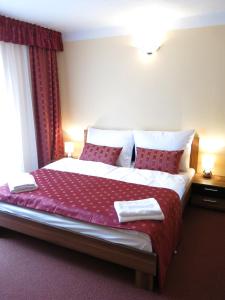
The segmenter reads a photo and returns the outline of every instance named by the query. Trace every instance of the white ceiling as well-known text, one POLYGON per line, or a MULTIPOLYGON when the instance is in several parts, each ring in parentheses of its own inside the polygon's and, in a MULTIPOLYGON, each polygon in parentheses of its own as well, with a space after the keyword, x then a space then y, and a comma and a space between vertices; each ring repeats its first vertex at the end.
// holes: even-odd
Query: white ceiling
POLYGON ((225 24, 225 0, 63 0, 40 0, 36 1, 24 0, 0 0, 0 14, 11 17, 45 26, 63 32, 65 38, 70 38, 79 39, 124 34, 127 30, 126 25, 128 19, 138 11, 150 11, 152 8, 165 9, 177 19, 174 24, 174 28, 189 27, 197 27, 201 26, 225 24))

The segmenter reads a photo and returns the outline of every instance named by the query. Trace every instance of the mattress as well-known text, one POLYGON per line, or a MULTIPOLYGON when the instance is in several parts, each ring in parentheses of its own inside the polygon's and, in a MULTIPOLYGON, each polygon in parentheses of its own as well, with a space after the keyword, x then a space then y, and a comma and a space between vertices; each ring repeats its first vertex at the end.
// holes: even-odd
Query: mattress
MULTIPOLYGON (((186 190, 195 172, 194 169, 190 169, 186 172, 184 172, 174 175, 168 173, 157 171, 136 169, 132 167, 130 168, 118 167, 96 162, 85 161, 68 158, 64 158, 48 165, 45 168, 62 171, 73 172, 81 174, 89 175, 113 179, 119 180, 127 182, 159 187, 169 188, 176 191, 182 202, 182 197, 186 190)), ((152 246, 151 241, 148 235, 144 233, 135 231, 106 227, 83 222, 57 215, 50 214, 31 209, 24 208, 9 204, 0 202, 0 211, 5 212, 44 224, 74 232, 93 237, 109 241, 109 242, 124 245, 143 251, 150 253, 152 252, 152 246)))

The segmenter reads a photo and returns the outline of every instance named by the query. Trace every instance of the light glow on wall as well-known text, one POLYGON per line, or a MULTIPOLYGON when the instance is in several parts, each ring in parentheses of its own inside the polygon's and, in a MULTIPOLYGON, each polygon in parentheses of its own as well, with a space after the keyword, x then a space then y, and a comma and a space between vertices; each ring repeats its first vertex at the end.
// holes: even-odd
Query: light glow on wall
POLYGON ((65 131, 67 135, 68 135, 70 139, 74 141, 83 142, 84 138, 84 128, 79 127, 75 126, 73 127, 67 128, 65 131))
POLYGON ((207 153, 215 153, 219 152, 225 148, 225 140, 223 138, 217 137, 201 137, 200 140, 200 148, 202 152, 207 153))

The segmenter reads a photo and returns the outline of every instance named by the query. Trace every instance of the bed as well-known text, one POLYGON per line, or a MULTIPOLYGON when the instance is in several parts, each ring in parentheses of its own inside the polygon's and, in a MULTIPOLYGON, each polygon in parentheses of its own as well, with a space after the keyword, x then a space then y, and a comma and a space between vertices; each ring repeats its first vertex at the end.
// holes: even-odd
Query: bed
MULTIPOLYGON (((151 242, 144 234, 137 234, 137 232, 131 234, 125 230, 121 235, 121 230, 114 229, 110 234, 111 228, 100 230, 99 226, 91 227, 85 223, 58 216, 49 216, 49 214, 37 212, 5 203, 1 203, 0 208, 0 226, 38 238, 81 252, 115 263, 128 267, 135 270, 135 282, 137 287, 152 289, 158 270, 158 259, 156 254, 152 251, 151 242), (106 236, 113 236, 107 240, 106 236)), ((190 191, 191 181, 194 171, 192 170, 180 177, 178 181, 176 191, 179 195, 181 199, 183 210, 188 200, 190 191), (183 188, 180 189, 179 180, 183 182, 183 188)), ((86 163, 90 168, 85 167, 84 170, 88 169, 88 173, 83 172, 83 174, 90 175, 94 174, 104 178, 118 179, 118 175, 115 178, 115 174, 119 168, 106 166, 102 164, 102 168, 99 174, 95 174, 96 167, 98 163, 86 163)), ((84 167, 80 162, 72 159, 66 158, 47 166, 47 169, 62 170, 71 172, 75 169, 84 167)), ((197 169, 198 147, 198 137, 195 136, 192 143, 190 159, 190 167, 195 170, 197 169)), ((127 178, 132 178, 133 169, 122 168, 123 173, 119 175, 124 178, 125 171, 127 178)), ((163 174, 161 180, 153 182, 157 186, 165 176, 163 174)))

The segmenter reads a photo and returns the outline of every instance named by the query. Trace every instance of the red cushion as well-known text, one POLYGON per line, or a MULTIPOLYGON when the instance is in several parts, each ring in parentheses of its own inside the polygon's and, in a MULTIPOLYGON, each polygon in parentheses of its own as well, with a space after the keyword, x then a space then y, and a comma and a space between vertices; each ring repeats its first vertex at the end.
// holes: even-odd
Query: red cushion
POLYGON ((116 162, 119 156, 122 149, 121 147, 117 147, 101 146, 88 143, 86 143, 83 149, 82 153, 80 157, 81 160, 93 161, 100 162, 112 165, 116 165, 116 162))
POLYGON ((175 151, 166 151, 162 150, 146 149, 137 147, 137 156, 135 162, 135 168, 143 169, 156 170, 166 172, 173 174, 177 174, 179 171, 179 164, 181 157, 183 153, 183 150, 175 151))

